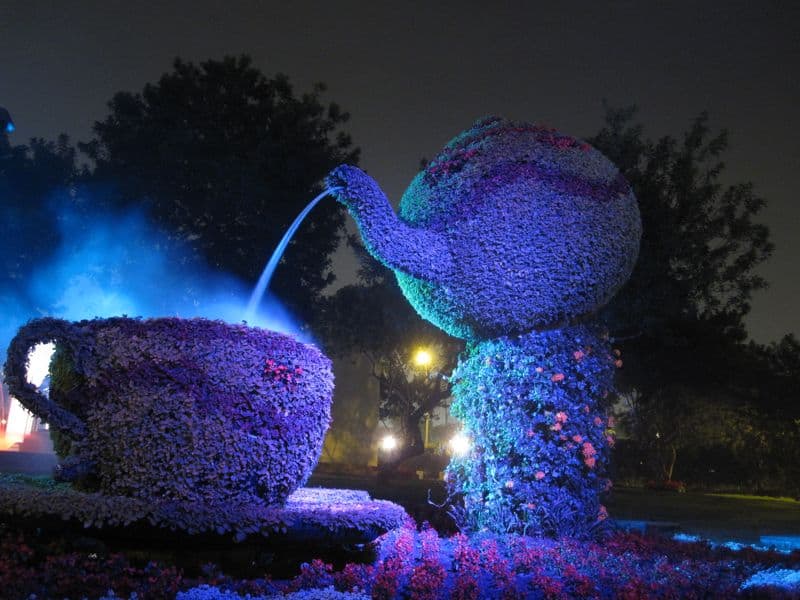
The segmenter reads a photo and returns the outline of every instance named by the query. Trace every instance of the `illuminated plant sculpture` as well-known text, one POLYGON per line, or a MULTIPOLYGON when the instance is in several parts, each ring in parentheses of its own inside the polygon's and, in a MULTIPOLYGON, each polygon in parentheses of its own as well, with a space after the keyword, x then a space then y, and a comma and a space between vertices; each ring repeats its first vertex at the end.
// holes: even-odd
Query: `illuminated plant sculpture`
POLYGON ((47 421, 57 433, 57 445, 62 454, 61 478, 74 481, 82 489, 117 496, 213 506, 222 502, 279 505, 308 478, 319 457, 330 417, 333 382, 330 361, 316 348, 276 332, 204 319, 135 319, 120 317, 73 322, 49 318, 35 320, 22 327, 10 345, 5 373, 9 387, 25 406, 47 421), (28 350, 38 342, 57 341, 49 398, 25 381, 28 350))
POLYGON ((621 363, 598 328, 581 323, 611 298, 630 275, 639 249, 640 219, 635 197, 615 166, 586 143, 543 127, 489 117, 456 137, 412 182, 401 200, 399 219, 376 182, 355 167, 341 166, 329 175, 328 184, 355 217, 370 253, 393 270, 407 299, 421 315, 450 334, 468 340, 467 351, 452 376, 455 400, 452 408, 474 443, 471 453, 453 459, 448 470, 449 481, 465 500, 465 522, 469 527, 534 534, 588 536, 606 516, 598 495, 609 484, 603 475, 612 438, 607 435, 603 400, 612 390, 613 369, 621 363))

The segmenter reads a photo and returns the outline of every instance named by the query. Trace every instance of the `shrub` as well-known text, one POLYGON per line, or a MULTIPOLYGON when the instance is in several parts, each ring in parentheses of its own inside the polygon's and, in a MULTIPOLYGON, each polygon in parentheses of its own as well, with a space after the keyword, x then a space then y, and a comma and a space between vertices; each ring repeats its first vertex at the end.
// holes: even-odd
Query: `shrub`
POLYGON ((650 480, 644 486, 649 489, 682 493, 686 492, 686 485, 684 482, 675 480, 664 480, 656 481, 650 480))

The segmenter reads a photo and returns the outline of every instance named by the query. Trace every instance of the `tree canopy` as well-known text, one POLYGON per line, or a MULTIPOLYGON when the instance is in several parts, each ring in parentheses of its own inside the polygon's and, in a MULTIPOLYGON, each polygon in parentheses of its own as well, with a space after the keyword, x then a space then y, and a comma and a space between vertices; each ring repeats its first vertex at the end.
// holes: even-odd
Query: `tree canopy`
POLYGON ((615 162, 631 184, 638 199, 644 229, 638 261, 631 277, 601 314, 617 337, 628 341, 626 349, 637 354, 642 368, 636 376, 627 368, 626 378, 642 392, 650 385, 659 387, 676 378, 678 367, 696 366, 686 371, 686 377, 709 376, 708 365, 747 337, 743 322, 754 293, 767 287, 767 282, 755 271, 773 252, 767 227, 755 220, 766 202, 755 193, 752 183, 725 184, 723 155, 729 143, 726 132, 712 133, 707 112, 696 117, 680 141, 669 135, 654 141, 644 138, 642 126, 632 123, 637 109, 632 107, 620 109, 608 108, 603 128, 589 141, 615 162))
POLYGON ((723 158, 729 142, 726 132, 712 133, 708 113, 700 113, 679 140, 669 135, 656 140, 646 139, 642 126, 635 123, 636 108, 607 108, 604 127, 589 141, 615 162, 634 188, 644 225, 639 258, 630 280, 599 315, 608 324, 622 352, 625 367, 619 372, 618 386, 631 407, 624 424, 638 445, 634 452, 645 452, 658 467, 653 474, 670 478, 679 456, 693 458, 691 464, 678 460, 677 471, 704 471, 696 476, 709 477, 708 470, 716 459, 716 469, 752 486, 789 486, 794 468, 787 459, 786 441, 796 439, 800 432, 790 407, 792 382, 797 382, 797 361, 790 358, 798 343, 791 335, 767 347, 748 342, 744 321, 754 294, 768 286, 757 270, 773 251, 768 228, 757 219, 766 202, 756 194, 753 183, 730 183, 723 158))
MULTIPOLYGON (((264 76, 245 55, 195 64, 176 59, 172 71, 144 87, 141 93, 118 92, 109 103, 110 115, 94 124, 94 140, 79 146, 95 163, 94 179, 113 182, 120 191, 114 200, 122 205, 144 203, 151 218, 178 237, 191 243, 211 265, 251 282, 257 279, 268 257, 293 219, 322 188, 324 176, 337 164, 357 162, 359 151, 341 128, 350 116, 335 103, 323 103, 324 84, 316 84, 308 94, 296 95, 286 75, 264 76)), ((330 257, 338 243, 344 219, 343 210, 332 200, 317 207, 296 237, 285 257, 286 276, 277 276, 272 289, 307 319, 319 298, 320 291, 332 281, 330 257)))
POLYGON ((0 132, 0 235, 3 241, 0 256, 0 285, 4 288, 10 286, 20 292, 24 287, 25 277, 54 250, 60 240, 57 220, 53 215, 64 206, 58 200, 70 194, 79 175, 76 165, 76 152, 66 135, 61 135, 55 142, 37 138, 30 140, 29 145, 12 145, 4 132, 0 132))

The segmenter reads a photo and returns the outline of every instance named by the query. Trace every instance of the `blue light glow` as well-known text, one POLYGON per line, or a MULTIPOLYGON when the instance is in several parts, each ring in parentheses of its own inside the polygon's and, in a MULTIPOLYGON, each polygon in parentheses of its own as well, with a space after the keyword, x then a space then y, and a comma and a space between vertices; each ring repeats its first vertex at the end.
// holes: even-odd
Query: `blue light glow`
MULTIPOLYGON (((59 244, 44 262, 34 266, 30 272, 22 273, 18 285, 0 290, 0 352, 4 355, 8 342, 22 324, 35 317, 52 316, 75 320, 125 315, 148 317, 174 316, 219 319, 232 323, 241 322, 249 295, 249 286, 234 277, 209 268, 190 249, 149 225, 143 213, 138 211, 116 212, 92 211, 91 219, 70 207, 77 202, 66 195, 55 195, 47 212, 58 226, 59 244)), ((267 297, 247 320, 249 325, 290 334, 303 341, 313 342, 276 298, 267 297)), ((19 249, 14 243, 2 247, 0 259, 12 261, 19 249)), ((10 220, 23 218, 6 207, 0 198, 0 218, 10 220)), ((93 194, 81 189, 77 203, 92 202, 93 194)))

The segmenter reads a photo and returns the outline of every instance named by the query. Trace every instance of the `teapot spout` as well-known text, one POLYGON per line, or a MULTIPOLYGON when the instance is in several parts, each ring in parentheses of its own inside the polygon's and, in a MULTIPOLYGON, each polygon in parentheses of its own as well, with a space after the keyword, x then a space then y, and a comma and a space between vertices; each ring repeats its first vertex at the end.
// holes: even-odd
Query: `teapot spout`
POLYGON ((425 280, 435 282, 446 281, 453 268, 453 258, 447 241, 441 234, 425 229, 411 226, 395 214, 388 199, 375 181, 360 169, 347 165, 341 165, 332 171, 325 180, 335 198, 346 206, 357 223, 366 247, 372 256, 391 269, 425 280))

